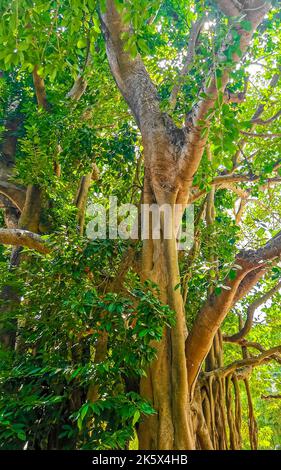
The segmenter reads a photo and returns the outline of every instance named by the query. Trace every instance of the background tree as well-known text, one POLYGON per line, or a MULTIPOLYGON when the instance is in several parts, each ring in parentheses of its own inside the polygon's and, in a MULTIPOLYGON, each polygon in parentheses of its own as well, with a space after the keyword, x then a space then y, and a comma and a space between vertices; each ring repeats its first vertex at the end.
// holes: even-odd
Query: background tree
POLYGON ((218 449, 258 448, 258 423, 262 429, 262 448, 278 445, 280 338, 278 311, 281 243, 280 214, 279 96, 280 92, 280 14, 277 2, 257 0, 177 1, 172 0, 134 1, 5 1, 1 0, 1 110, 3 117, 0 177, 0 189, 4 228, 0 229, 0 243, 34 250, 13 249, 9 260, 9 248, 2 248, 1 333, 1 435, 4 448, 79 448, 218 449), (109 239, 89 242, 84 234, 87 199, 106 204, 111 194, 121 202, 169 204, 172 215, 170 230, 173 238, 139 242, 109 239), (176 234, 187 204, 195 205, 195 239, 190 252, 178 253, 176 234))

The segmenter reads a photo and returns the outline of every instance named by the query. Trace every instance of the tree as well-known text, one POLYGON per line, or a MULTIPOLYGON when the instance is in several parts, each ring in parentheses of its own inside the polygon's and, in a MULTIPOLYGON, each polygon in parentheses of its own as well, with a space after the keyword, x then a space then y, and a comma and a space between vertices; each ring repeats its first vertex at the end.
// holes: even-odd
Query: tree
MULTIPOLYGON (((265 192, 271 211, 275 200, 279 205, 280 161, 278 148, 280 111, 278 107, 280 64, 276 55, 280 38, 274 39, 280 20, 277 5, 259 0, 217 0, 213 2, 135 1, 37 2, 3 2, 3 48, 0 53, 3 64, 3 108, 5 116, 2 147, 4 175, 0 183, 6 227, 0 230, 0 243, 32 248, 42 255, 23 254, 20 249, 13 250, 10 273, 21 273, 22 285, 15 290, 9 284, 9 275, 3 276, 2 341, 17 362, 19 351, 32 351, 44 371, 44 350, 50 341, 51 327, 46 325, 46 311, 54 323, 56 312, 61 312, 67 333, 57 333, 62 356, 69 361, 62 338, 67 342, 74 370, 70 376, 74 383, 64 406, 78 422, 79 436, 64 431, 62 439, 69 438, 68 446, 126 446, 137 424, 138 445, 143 449, 238 449, 242 447, 241 434, 242 419, 240 381, 244 382, 249 412, 249 442, 252 449, 257 448, 257 428, 248 376, 256 366, 280 361, 281 346, 245 339, 252 333, 256 310, 279 292, 281 238, 280 227, 270 223, 261 204, 265 192), (84 233, 86 203, 91 191, 94 199, 97 187, 104 198, 112 191, 126 202, 128 184, 132 186, 131 200, 170 209, 169 239, 164 236, 164 218, 160 216, 161 238, 154 240, 152 235, 141 243, 107 240, 97 245, 88 243, 84 233), (193 246, 187 254, 177 251, 177 234, 186 206, 195 202, 195 236, 193 246), (255 84, 250 74, 254 62, 264 71, 255 84), (87 433, 90 419, 96 436, 92 441, 87 433), (102 380, 109 373, 110 360, 113 372, 106 387, 102 380), (244 302, 256 287, 254 300, 246 307, 244 302), (118 418, 106 415, 114 408, 122 410, 118 418), (235 357, 226 348, 231 344, 239 347, 235 357), (233 331, 236 310, 239 314, 238 332, 233 331), (16 223, 9 223, 11 207, 16 213, 16 223), (33 87, 37 106, 28 102, 33 87), (223 349, 233 360, 223 364, 223 349), (118 260, 117 270, 110 260, 115 252, 118 260), (77 279, 84 279, 82 293, 78 290, 77 279), (108 435, 102 431, 102 421, 108 422, 108 435), (36 311, 44 327, 35 325, 36 311), (95 256, 96 271, 87 256, 95 256), (32 286, 32 281, 44 294, 43 298, 32 286), (123 153, 126 157, 124 163, 115 158, 123 153), (131 360, 128 341, 134 343, 131 360), (124 342, 122 353, 118 352, 121 337, 124 342), (76 279, 71 267, 78 266, 76 279), (122 394, 116 392, 122 382, 122 394), (233 207, 234 217, 227 214, 233 207), (121 181, 115 184, 119 172, 121 181)), ((41 376, 50 406, 63 401, 63 378, 47 385, 41 376)), ((47 445, 53 448, 60 445, 61 414, 47 445)), ((34 445, 45 446, 40 436, 34 440, 34 445)), ((55 353, 51 368, 61 361, 55 353)))

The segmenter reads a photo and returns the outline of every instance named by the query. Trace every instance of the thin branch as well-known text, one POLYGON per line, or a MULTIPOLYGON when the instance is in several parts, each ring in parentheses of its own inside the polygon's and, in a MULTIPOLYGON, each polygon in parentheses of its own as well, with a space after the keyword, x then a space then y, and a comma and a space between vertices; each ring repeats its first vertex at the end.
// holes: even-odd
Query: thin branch
POLYGON ((278 111, 278 112, 274 114, 271 118, 265 120, 259 119, 261 118, 252 119, 252 122, 259 125, 267 125, 271 123, 277 119, 281 116, 281 110, 278 111))
POLYGON ((184 80, 193 63, 194 59, 196 42, 202 28, 205 18, 203 17, 193 23, 190 34, 187 53, 185 58, 184 65, 176 82, 171 92, 169 101, 170 105, 170 111, 173 111, 175 108, 178 94, 180 90, 184 80))
POLYGON ((87 47, 86 56, 82 71, 78 76, 69 92, 67 93, 66 97, 74 101, 78 101, 82 96, 85 92, 88 84, 86 79, 84 78, 84 74, 86 69, 90 63, 91 59, 90 58, 90 39, 88 34, 87 41, 87 47))
POLYGON ((220 368, 218 368, 212 371, 203 373, 206 378, 211 375, 224 376, 224 377, 236 371, 249 367, 255 367, 260 365, 266 362, 270 359, 275 355, 281 353, 281 345, 279 345, 263 352, 259 356, 248 357, 244 359, 235 361, 227 366, 220 368))
POLYGON ((265 303, 276 293, 281 289, 281 280, 271 289, 255 301, 248 307, 247 312, 247 318, 243 327, 239 332, 231 336, 226 336, 222 339, 227 342, 236 342, 240 340, 246 336, 252 328, 254 315, 257 308, 265 303))
POLYGON ((266 400, 271 399, 281 399, 281 394, 277 394, 275 395, 271 394, 269 395, 262 395, 261 398, 266 400))
MULTIPOLYGON (((246 339, 242 338, 243 339, 239 340, 235 343, 232 343, 239 346, 243 348, 252 348, 257 350, 262 353, 265 351, 265 348, 259 343, 252 341, 247 341, 246 339)), ((276 354, 272 356, 272 360, 273 359, 280 364, 281 364, 281 356, 276 354)), ((224 341, 224 336, 223 339, 224 341)))
POLYGON ((248 201, 247 198, 240 198, 240 201, 238 210, 234 213, 235 217, 235 225, 239 226, 240 223, 246 207, 248 201))
MULTIPOLYGON (((255 130, 254 129, 256 125, 255 121, 259 118, 264 111, 265 107, 264 103, 260 104, 259 104, 251 119, 252 127, 251 125, 251 130, 255 130)), ((246 139, 241 139, 238 146, 239 147, 237 151, 234 155, 232 159, 233 163, 233 168, 237 167, 236 166, 243 149, 247 143, 246 139)), ((280 78, 280 73, 275 73, 271 79, 269 83, 268 89, 274 89, 276 86, 280 78)))
POLYGON ((85 93, 87 86, 87 82, 82 75, 78 75, 78 76, 73 85, 71 89, 67 94, 66 97, 74 101, 78 101, 83 94, 85 93))
POLYGON ((273 134, 265 133, 258 133, 248 132, 240 130, 240 133, 246 136, 258 138, 279 138, 281 137, 281 133, 271 133, 273 134))
POLYGON ((99 179, 99 171, 97 166, 94 162, 92 165, 92 170, 87 174, 82 176, 80 180, 79 187, 76 196, 75 200, 75 204, 78 210, 77 212, 77 216, 80 235, 83 235, 84 231, 85 218, 85 214, 88 196, 92 181, 99 179))
MULTIPOLYGON (((258 181, 261 177, 261 175, 245 174, 230 174, 228 175, 220 175, 214 178, 211 184, 214 186, 221 188, 228 188, 232 190, 238 194, 238 189, 233 187, 233 183, 246 182, 251 182, 258 181)), ((192 187, 193 193, 191 194, 189 202, 191 203, 194 202, 203 196, 209 191, 205 189, 196 192, 197 186, 192 187)), ((267 178, 263 183, 273 184, 274 183, 281 183, 281 177, 273 177, 271 178, 267 178)), ((246 193, 242 196, 242 193, 240 191, 240 197, 244 197, 246 197, 246 193)), ((276 167, 272 168, 275 170, 278 168, 276 163, 276 167)), ((279 167, 280 162, 278 162, 279 167)))

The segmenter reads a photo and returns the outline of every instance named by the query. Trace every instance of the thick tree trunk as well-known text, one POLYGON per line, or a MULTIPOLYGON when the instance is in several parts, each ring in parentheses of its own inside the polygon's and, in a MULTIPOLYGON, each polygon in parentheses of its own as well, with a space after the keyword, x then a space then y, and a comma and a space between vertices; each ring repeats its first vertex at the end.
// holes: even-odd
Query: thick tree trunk
POLYGON ((146 176, 144 191, 144 203, 150 205, 157 202, 160 221, 160 239, 153 239, 152 235, 154 227, 150 224, 150 237, 143 245, 143 278, 151 280, 159 286, 161 301, 169 305, 175 312, 175 326, 170 329, 166 328, 161 342, 154 345, 157 351, 157 357, 149 369, 146 377, 142 379, 140 389, 142 396, 150 401, 158 414, 144 419, 140 426, 139 433, 140 449, 194 449, 195 445, 192 426, 185 355, 186 328, 182 297, 179 289, 174 289, 179 283, 179 275, 175 229, 175 208, 177 192, 170 192, 155 186, 150 178, 146 176), (164 204, 170 209, 169 215, 164 218, 164 214, 161 210, 164 204))

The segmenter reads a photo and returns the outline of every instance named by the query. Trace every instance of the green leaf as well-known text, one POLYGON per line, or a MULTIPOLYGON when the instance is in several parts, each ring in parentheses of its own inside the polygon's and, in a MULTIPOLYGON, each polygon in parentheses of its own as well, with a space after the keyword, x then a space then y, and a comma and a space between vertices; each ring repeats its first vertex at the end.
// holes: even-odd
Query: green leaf
POLYGON ((140 416, 140 411, 138 410, 136 410, 134 414, 132 423, 133 427, 139 420, 140 416))
POLYGON ((245 30, 246 31, 250 32, 252 29, 252 25, 251 21, 247 20, 244 20, 240 22, 240 24, 241 28, 245 30))
POLYGON ((146 53, 144 54, 149 54, 150 52, 150 50, 148 46, 146 41, 144 39, 140 38, 137 42, 138 46, 142 52, 146 53))
POLYGON ((80 38, 77 42, 77 47, 81 49, 81 48, 85 48, 87 46, 87 42, 84 38, 80 38))
POLYGON ((93 17, 93 27, 96 32, 99 33, 101 32, 100 27, 99 20, 95 17, 93 17))
POLYGON ((26 441, 26 433, 22 430, 21 430, 17 432, 17 435, 18 439, 23 440, 21 441, 26 441))

